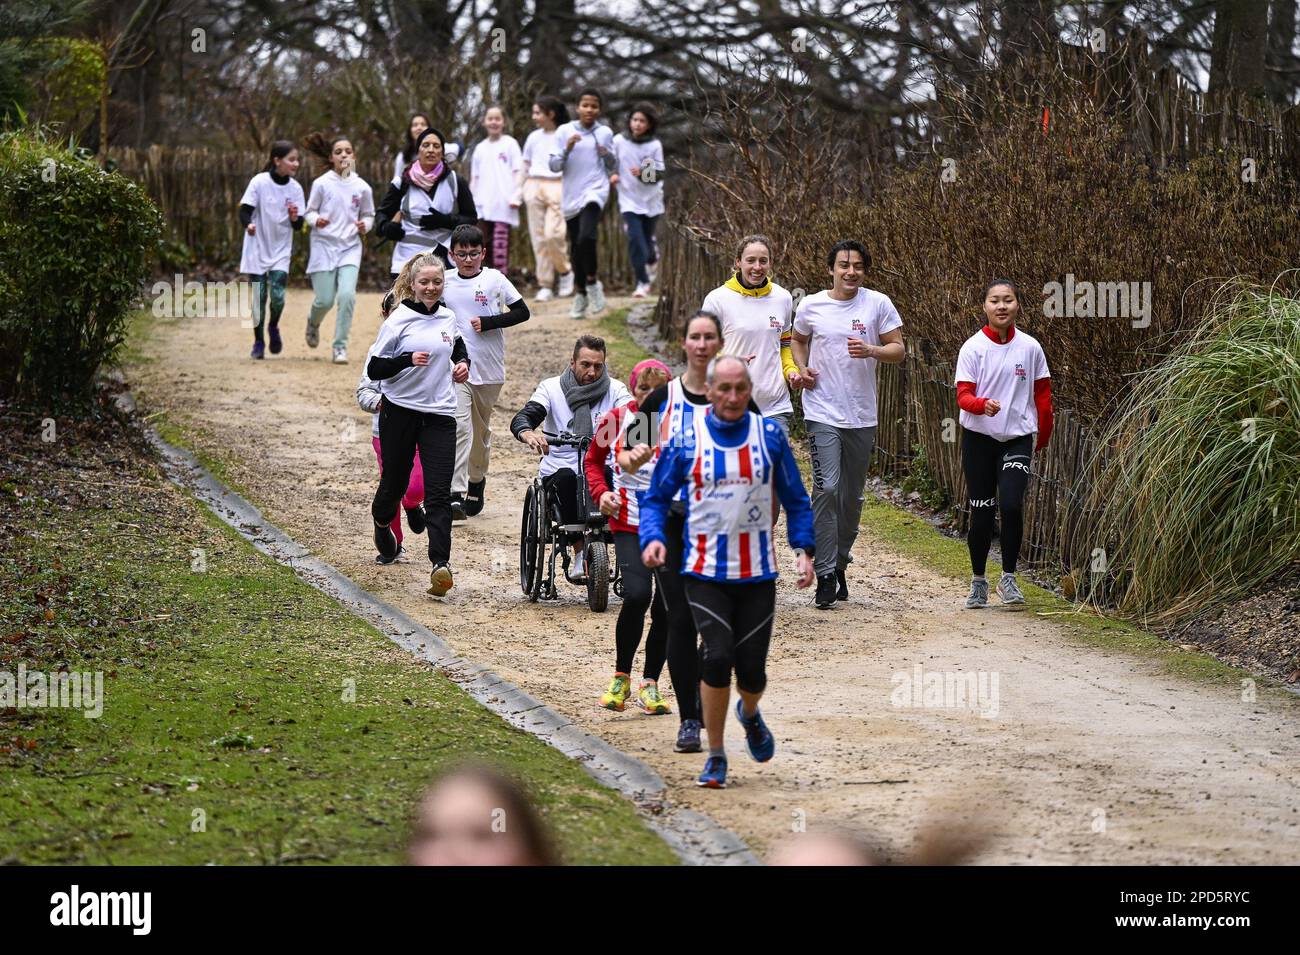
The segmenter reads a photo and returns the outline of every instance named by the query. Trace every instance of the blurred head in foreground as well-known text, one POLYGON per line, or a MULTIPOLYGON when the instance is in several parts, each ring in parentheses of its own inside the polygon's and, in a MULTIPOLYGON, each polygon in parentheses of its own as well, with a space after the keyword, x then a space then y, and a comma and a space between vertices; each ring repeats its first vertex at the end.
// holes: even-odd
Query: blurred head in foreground
POLYGON ((442 775, 427 790, 420 805, 409 848, 409 862, 417 866, 530 866, 559 864, 549 835, 525 793, 513 780, 492 768, 480 766, 464 766, 442 775))

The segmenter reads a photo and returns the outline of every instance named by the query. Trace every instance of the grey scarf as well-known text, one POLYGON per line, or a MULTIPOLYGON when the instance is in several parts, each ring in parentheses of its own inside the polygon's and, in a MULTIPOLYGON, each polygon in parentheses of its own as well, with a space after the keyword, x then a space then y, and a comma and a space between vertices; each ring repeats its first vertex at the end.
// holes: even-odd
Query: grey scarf
POLYGON ((592 408, 598 404, 609 391, 610 381, 607 368, 602 369, 601 375, 591 383, 585 385, 579 384, 573 371, 570 367, 563 374, 560 379, 560 387, 575 418, 569 427, 576 434, 589 437, 593 435, 592 408))

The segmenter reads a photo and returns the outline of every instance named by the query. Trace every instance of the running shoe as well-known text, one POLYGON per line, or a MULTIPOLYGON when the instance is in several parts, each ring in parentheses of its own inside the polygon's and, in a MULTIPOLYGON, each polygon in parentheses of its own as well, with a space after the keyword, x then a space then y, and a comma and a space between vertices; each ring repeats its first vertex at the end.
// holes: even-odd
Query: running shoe
POLYGON ((575 277, 574 272, 570 271, 559 276, 559 280, 558 297, 568 297, 574 295, 575 285, 575 277))
POLYGON ((832 607, 836 601, 837 582, 835 573, 820 575, 817 579, 817 587, 815 597, 815 604, 818 609, 826 609, 832 607))
POLYGON ((283 344, 278 324, 272 324, 268 326, 269 349, 272 354, 279 354, 282 350, 283 344))
POLYGON ((1019 587, 1014 574, 1003 572, 996 587, 996 593, 1004 604, 1015 605, 1025 605, 1025 598, 1019 587))
POLYGON ((678 735, 674 747, 674 751, 680 753, 696 753, 701 751, 701 721, 693 719, 686 719, 681 722, 678 735))
POLYGON ((375 558, 375 563, 382 565, 389 565, 402 559, 404 555, 404 548, 399 544, 397 552, 392 558, 386 558, 381 554, 377 554, 375 558))
POLYGON ((604 311, 606 307, 606 300, 602 284, 599 280, 588 286, 588 293, 590 308, 593 314, 598 314, 604 311))
POLYGON ((432 570, 430 579, 431 583, 428 593, 435 597, 443 597, 453 586, 453 578, 451 570, 445 562, 435 566, 432 570))
POLYGON ((570 314, 570 318, 575 319, 582 319, 586 317, 588 302, 587 294, 582 292, 574 294, 574 299, 570 314))
POLYGON ((413 533, 418 534, 423 533, 427 526, 427 518, 422 505, 417 504, 416 506, 405 509, 408 526, 413 533))
POLYGON ((846 574, 845 570, 841 569, 836 571, 836 578, 838 586, 836 593, 836 601, 846 601, 849 597, 849 592, 847 587, 846 574))
POLYGON ((633 297, 638 298, 643 298, 648 296, 650 289, 649 283, 638 283, 635 287, 633 293, 633 297))
POLYGON ((626 674, 615 674, 605 693, 601 695, 600 704, 604 708, 620 712, 624 710, 626 702, 632 693, 631 688, 630 677, 626 674))
POLYGON ((374 526, 374 541, 380 557, 384 558, 383 563, 390 563, 397 558, 400 548, 392 528, 387 524, 381 525, 377 523, 374 526))
POLYGON ((989 588, 987 579, 972 577, 971 592, 966 601, 965 605, 966 609, 982 609, 987 607, 988 601, 989 588))
POLYGON ((738 698, 736 708, 736 715, 745 731, 748 750, 752 758, 757 762, 765 762, 772 759, 775 749, 775 741, 761 716, 761 712, 756 711, 753 717, 745 717, 743 710, 743 700, 738 698))
POLYGON ((639 699, 644 713, 648 715, 658 715, 669 714, 671 711, 669 706, 660 694, 656 682, 652 681, 643 681, 639 691, 639 699))
POLYGON ((450 507, 453 522, 458 522, 465 521, 468 516, 463 496, 458 493, 451 495, 450 507))
POLYGON ((335 347, 333 350, 333 355, 332 360, 334 364, 348 364, 348 357, 346 348, 342 347, 335 347))
POLYGON ((486 479, 478 481, 471 481, 468 485, 468 491, 465 497, 465 508, 467 515, 471 517, 476 516, 482 512, 485 501, 485 489, 486 479))
POLYGON ((319 325, 309 318, 306 326, 305 335, 305 341, 308 347, 315 348, 319 346, 319 325))
POLYGON ((263 341, 256 341, 253 346, 250 355, 252 359, 260 360, 264 359, 265 346, 263 341))
POLYGON ((552 300, 555 296, 554 292, 549 288, 541 288, 535 297, 535 302, 542 303, 552 300))
POLYGON ((698 778, 697 783, 700 787, 719 789, 726 788, 727 761, 725 756, 709 756, 706 762, 704 770, 698 778))

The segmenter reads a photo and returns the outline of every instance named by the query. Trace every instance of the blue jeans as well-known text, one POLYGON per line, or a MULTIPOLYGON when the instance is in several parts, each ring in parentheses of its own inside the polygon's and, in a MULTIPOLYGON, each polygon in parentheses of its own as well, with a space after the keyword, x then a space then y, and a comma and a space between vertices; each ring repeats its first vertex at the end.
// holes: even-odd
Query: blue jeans
POLYGON ((646 266, 658 262, 658 256, 654 233, 659 216, 649 216, 637 213, 623 212, 622 216, 624 220, 630 258, 637 284, 649 284, 649 278, 646 266))

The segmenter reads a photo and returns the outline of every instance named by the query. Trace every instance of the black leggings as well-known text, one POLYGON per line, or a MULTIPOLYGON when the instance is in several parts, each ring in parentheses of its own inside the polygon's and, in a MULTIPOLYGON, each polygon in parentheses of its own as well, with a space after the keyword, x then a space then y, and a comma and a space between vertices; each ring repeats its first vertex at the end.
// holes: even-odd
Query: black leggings
POLYGON ((1023 531, 1023 500, 1030 474, 1033 435, 1026 435, 1002 442, 979 432, 964 430, 962 438, 962 464, 967 486, 971 517, 968 542, 973 575, 983 576, 993 533, 995 510, 1001 510, 1000 540, 1003 570, 1009 573, 1016 572, 1023 531))
POLYGON ((773 624, 775 600, 775 581, 735 583, 710 581, 687 575, 685 579, 685 590, 703 645, 700 675, 704 683, 715 688, 729 688, 734 668, 736 687, 750 693, 762 693, 767 681, 765 667, 773 624))
POLYGON ((654 593, 652 572, 642 562, 638 533, 634 531, 615 531, 614 536, 616 556, 623 586, 622 603, 616 626, 616 672, 630 674, 636 652, 641 641, 646 611, 650 611, 651 625, 646 641, 643 678, 657 682, 662 672, 666 654, 667 630, 667 616, 661 595, 654 593))
POLYGON ((665 564, 655 572, 658 594, 667 612, 667 662, 677 701, 680 720, 703 720, 699 691, 700 661, 697 639, 698 633, 686 596, 683 577, 680 573, 683 555, 684 514, 671 507, 664 523, 666 555, 665 564))
POLYGON ((450 487, 455 464, 456 422, 454 416, 419 412, 396 405, 385 398, 381 407, 379 420, 382 469, 379 485, 372 503, 372 517, 377 524, 389 525, 397 515, 400 504, 408 485, 417 445, 424 477, 424 505, 427 521, 429 560, 435 565, 449 561, 451 549, 450 487))
POLYGON ((585 294, 589 282, 595 280, 597 275, 597 234, 602 212, 601 206, 594 202, 590 202, 575 216, 566 220, 567 232, 572 268, 575 278, 576 291, 585 294))

